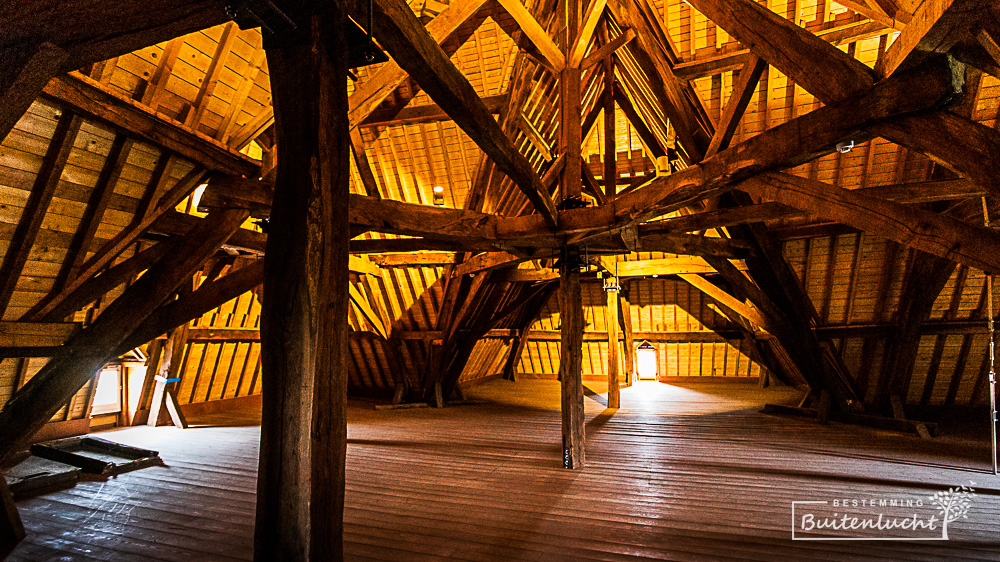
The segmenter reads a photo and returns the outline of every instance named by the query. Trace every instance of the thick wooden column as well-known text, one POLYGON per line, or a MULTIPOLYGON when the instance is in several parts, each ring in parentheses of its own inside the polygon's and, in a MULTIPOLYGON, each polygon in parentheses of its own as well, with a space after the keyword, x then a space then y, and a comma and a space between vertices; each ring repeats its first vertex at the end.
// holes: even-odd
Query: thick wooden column
MULTIPOLYGON (((608 408, 620 408, 619 371, 619 312, 618 308, 619 302, 618 291, 606 293, 607 299, 606 313, 605 317, 608 330, 608 365, 607 369, 608 383, 608 408)), ((612 278, 613 282, 617 283, 617 279, 612 278)))
POLYGON ((326 12, 309 18, 291 14, 298 23, 298 34, 266 42, 274 102, 276 142, 280 147, 266 250, 261 326, 263 389, 263 407, 255 543, 255 560, 343 560, 343 510, 346 439, 345 405, 347 374, 348 239, 349 152, 346 47, 341 30, 345 28, 345 17, 335 4, 326 3, 326 12))
POLYGON ((561 327, 560 367, 563 457, 563 467, 570 469, 581 469, 585 466, 584 431, 584 412, 582 374, 582 350, 584 323, 579 271, 573 265, 567 266, 566 252, 564 252, 563 267, 560 278, 559 295, 559 304, 561 327))

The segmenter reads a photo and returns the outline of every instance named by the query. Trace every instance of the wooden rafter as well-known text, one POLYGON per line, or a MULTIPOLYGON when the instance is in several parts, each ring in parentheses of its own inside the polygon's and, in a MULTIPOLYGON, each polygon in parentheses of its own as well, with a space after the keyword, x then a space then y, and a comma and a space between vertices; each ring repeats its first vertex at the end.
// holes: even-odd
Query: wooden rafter
POLYGON ((448 58, 415 17, 409 7, 398 0, 381 0, 376 3, 374 22, 382 44, 393 54, 396 61, 412 76, 417 77, 423 88, 437 104, 449 112, 457 123, 494 161, 499 169, 509 176, 527 196, 550 227, 556 227, 556 214, 555 205, 527 160, 519 153, 492 116, 467 80, 448 58))

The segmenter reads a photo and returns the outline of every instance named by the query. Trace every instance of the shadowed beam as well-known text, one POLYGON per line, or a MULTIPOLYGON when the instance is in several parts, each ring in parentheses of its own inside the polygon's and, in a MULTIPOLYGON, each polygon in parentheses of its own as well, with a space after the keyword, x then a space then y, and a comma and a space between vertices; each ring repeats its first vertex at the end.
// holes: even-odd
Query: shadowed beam
POLYGON ((238 175, 256 176, 261 168, 257 162, 200 133, 196 133, 134 101, 117 93, 100 83, 78 72, 74 71, 50 81, 43 89, 42 94, 72 108, 79 113, 101 120, 126 133, 140 137, 201 165, 209 170, 238 175))
POLYGON ((416 79, 421 86, 436 103, 451 115, 454 120, 516 185, 523 191, 549 226, 553 228, 557 225, 555 204, 529 162, 516 148, 493 117, 472 86, 431 37, 406 4, 400 0, 377 0, 373 6, 373 24, 381 43, 393 56, 400 66, 416 79))
POLYGON ((111 4, 98 0, 67 2, 56 0, 5 3, 0 15, 0 103, 0 139, 4 138, 50 78, 87 64, 112 58, 182 35, 223 23, 228 19, 220 4, 211 0, 146 1, 125 0, 111 4))
POLYGON ((186 280, 190 278, 198 268, 247 218, 248 212, 240 208, 221 211, 200 225, 180 242, 176 251, 168 255, 153 267, 101 313, 93 323, 73 337, 67 345, 77 351, 66 356, 53 359, 12 396, 0 413, 0 427, 4 427, 7 438, 0 442, 0 461, 23 447, 35 432, 90 379, 94 372, 117 355, 116 351, 121 344, 155 309, 162 302, 186 280))
MULTIPOLYGON (((869 89, 875 80, 874 72, 858 60, 751 0, 691 0, 695 6, 719 26, 796 83, 828 105, 841 105, 854 96, 869 89)), ((1000 194, 1000 179, 993 171, 1000 166, 1000 132, 965 118, 939 111, 914 115, 902 115, 883 123, 866 127, 870 133, 919 152, 959 172, 994 194, 1000 194)), ((939 100, 938 106, 945 104, 962 91, 960 86, 952 95, 939 100)))
POLYGON ((925 0, 918 7, 911 20, 876 63, 874 70, 877 78, 884 78, 896 71, 919 63, 930 54, 947 52, 958 43, 969 36, 989 8, 990 3, 983 0, 925 0))
POLYGON ((845 224, 936 256, 943 257, 991 273, 1000 272, 1000 233, 990 229, 975 226, 920 208, 866 196, 827 184, 787 174, 772 172, 753 177, 737 186, 755 197, 795 207, 813 214, 845 224))

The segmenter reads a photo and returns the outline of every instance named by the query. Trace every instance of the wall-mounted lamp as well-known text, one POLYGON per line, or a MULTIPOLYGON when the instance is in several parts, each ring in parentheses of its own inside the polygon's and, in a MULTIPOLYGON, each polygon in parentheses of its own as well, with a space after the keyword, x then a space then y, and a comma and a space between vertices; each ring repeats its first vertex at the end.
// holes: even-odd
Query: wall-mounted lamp
POLYGON ((433 189, 433 205, 443 206, 445 204, 444 197, 444 188, 441 186, 435 186, 433 189))

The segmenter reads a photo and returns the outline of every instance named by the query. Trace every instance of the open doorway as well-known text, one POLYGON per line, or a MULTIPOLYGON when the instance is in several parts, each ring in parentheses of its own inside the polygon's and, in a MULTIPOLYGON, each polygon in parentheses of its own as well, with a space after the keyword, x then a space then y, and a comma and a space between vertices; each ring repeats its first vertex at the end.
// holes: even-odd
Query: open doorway
POLYGON ((648 342, 643 342, 636 350, 636 375, 638 380, 657 380, 657 351, 655 347, 648 342))

